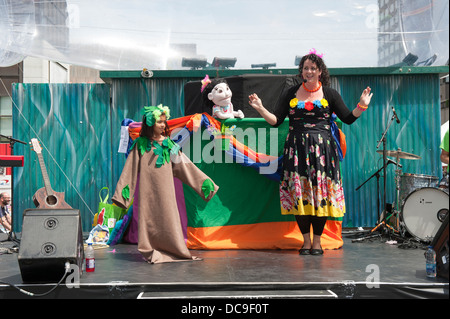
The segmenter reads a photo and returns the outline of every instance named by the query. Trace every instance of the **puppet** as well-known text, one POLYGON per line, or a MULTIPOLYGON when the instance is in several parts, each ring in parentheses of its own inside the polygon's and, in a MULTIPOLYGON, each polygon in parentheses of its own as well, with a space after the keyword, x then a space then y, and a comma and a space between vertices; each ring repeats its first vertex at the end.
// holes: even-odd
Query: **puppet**
POLYGON ((202 86, 201 90, 204 104, 208 106, 212 107, 212 113, 213 117, 220 119, 237 118, 244 118, 244 113, 240 110, 234 111, 233 105, 231 101, 232 96, 232 92, 226 80, 224 79, 218 78, 210 80, 208 75, 202 80, 202 86))

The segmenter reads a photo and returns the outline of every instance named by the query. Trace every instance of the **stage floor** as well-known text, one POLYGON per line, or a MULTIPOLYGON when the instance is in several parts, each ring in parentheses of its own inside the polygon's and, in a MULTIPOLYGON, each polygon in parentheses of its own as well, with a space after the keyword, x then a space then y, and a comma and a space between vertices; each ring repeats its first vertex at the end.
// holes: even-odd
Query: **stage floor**
MULTIPOLYGON (((345 231, 343 235, 345 244, 340 250, 326 250, 323 256, 300 256, 296 250, 200 250, 193 250, 192 254, 203 260, 152 265, 144 262, 139 253, 136 245, 122 244, 96 250, 96 270, 92 273, 83 272, 79 280, 79 287, 67 288, 66 281, 44 298, 68 299, 75 298, 105 298, 173 300, 253 298, 272 299, 326 298, 331 299, 353 299, 374 298, 405 299, 420 298, 433 299, 448 298, 448 279, 439 276, 432 279, 426 277, 424 251, 422 247, 405 249, 385 242, 386 238, 354 242, 354 231, 345 231)), ((37 284, 23 284, 17 259, 18 253, 4 253, 5 249, 12 246, 12 242, 7 241, 0 244, 2 251, 0 258, 0 298, 32 298, 5 283, 36 293, 45 293, 53 287, 53 283, 37 284)))

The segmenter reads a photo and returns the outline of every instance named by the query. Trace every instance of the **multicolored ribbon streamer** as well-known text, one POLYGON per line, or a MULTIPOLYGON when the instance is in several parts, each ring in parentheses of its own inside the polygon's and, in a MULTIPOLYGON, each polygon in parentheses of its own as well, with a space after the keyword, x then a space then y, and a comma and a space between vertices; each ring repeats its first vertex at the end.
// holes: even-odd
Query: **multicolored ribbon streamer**
MULTIPOLYGON (((262 175, 273 180, 279 181, 281 169, 282 157, 272 156, 257 152, 249 148, 245 145, 236 140, 234 136, 226 136, 230 140, 229 148, 224 151, 226 155, 232 158, 234 162, 238 163, 244 166, 251 167, 260 171, 262 175), (273 167, 272 164, 277 167, 276 172, 268 173, 263 172, 265 167, 273 167)), ((223 139, 225 136, 220 134, 214 134, 213 131, 221 133, 223 124, 206 113, 199 113, 194 115, 173 119, 168 121, 169 128, 171 132, 176 129, 180 129, 172 140, 182 148, 193 133, 198 131, 201 127, 208 128, 213 139, 223 139)), ((134 122, 129 124, 130 142, 131 146, 133 142, 138 136, 141 128, 141 122, 134 122)))

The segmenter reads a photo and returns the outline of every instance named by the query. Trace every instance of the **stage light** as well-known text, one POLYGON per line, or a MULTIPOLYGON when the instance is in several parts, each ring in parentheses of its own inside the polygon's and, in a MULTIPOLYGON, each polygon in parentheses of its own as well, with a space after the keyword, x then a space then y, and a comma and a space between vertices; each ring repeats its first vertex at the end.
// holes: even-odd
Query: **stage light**
POLYGON ((215 57, 211 65, 212 66, 216 68, 227 68, 234 67, 236 63, 237 59, 238 58, 229 58, 219 57, 215 57))
POLYGON ((416 63, 416 66, 429 66, 433 64, 436 60, 437 59, 437 55, 435 53, 434 55, 422 61, 416 63))
POLYGON ((418 60, 418 56, 411 53, 409 53, 402 61, 402 62, 392 65, 392 67, 410 66, 413 66, 416 61, 418 60))
POLYGON ((206 58, 187 58, 183 57, 182 60, 182 67, 189 67, 193 70, 203 68, 205 68, 207 64, 207 62, 206 58))
POLYGON ((413 64, 418 60, 418 56, 411 53, 409 53, 403 60, 402 62, 409 66, 415 65, 413 64))
POLYGON ((251 67, 254 68, 258 68, 267 69, 271 67, 276 67, 276 63, 266 63, 264 64, 252 64, 251 67))

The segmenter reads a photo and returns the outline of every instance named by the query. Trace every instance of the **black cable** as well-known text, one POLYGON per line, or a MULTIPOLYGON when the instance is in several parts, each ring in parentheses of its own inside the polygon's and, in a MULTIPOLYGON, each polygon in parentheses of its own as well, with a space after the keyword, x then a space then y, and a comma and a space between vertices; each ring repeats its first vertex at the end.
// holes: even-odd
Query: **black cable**
POLYGON ((70 269, 70 264, 71 263, 67 262, 65 264, 65 272, 64 274, 60 280, 53 288, 46 292, 45 293, 37 294, 27 291, 14 285, 0 280, 0 283, 4 284, 16 289, 20 292, 29 296, 36 297, 42 297, 47 295, 54 291, 57 287, 59 287, 62 282, 68 273, 70 269))

